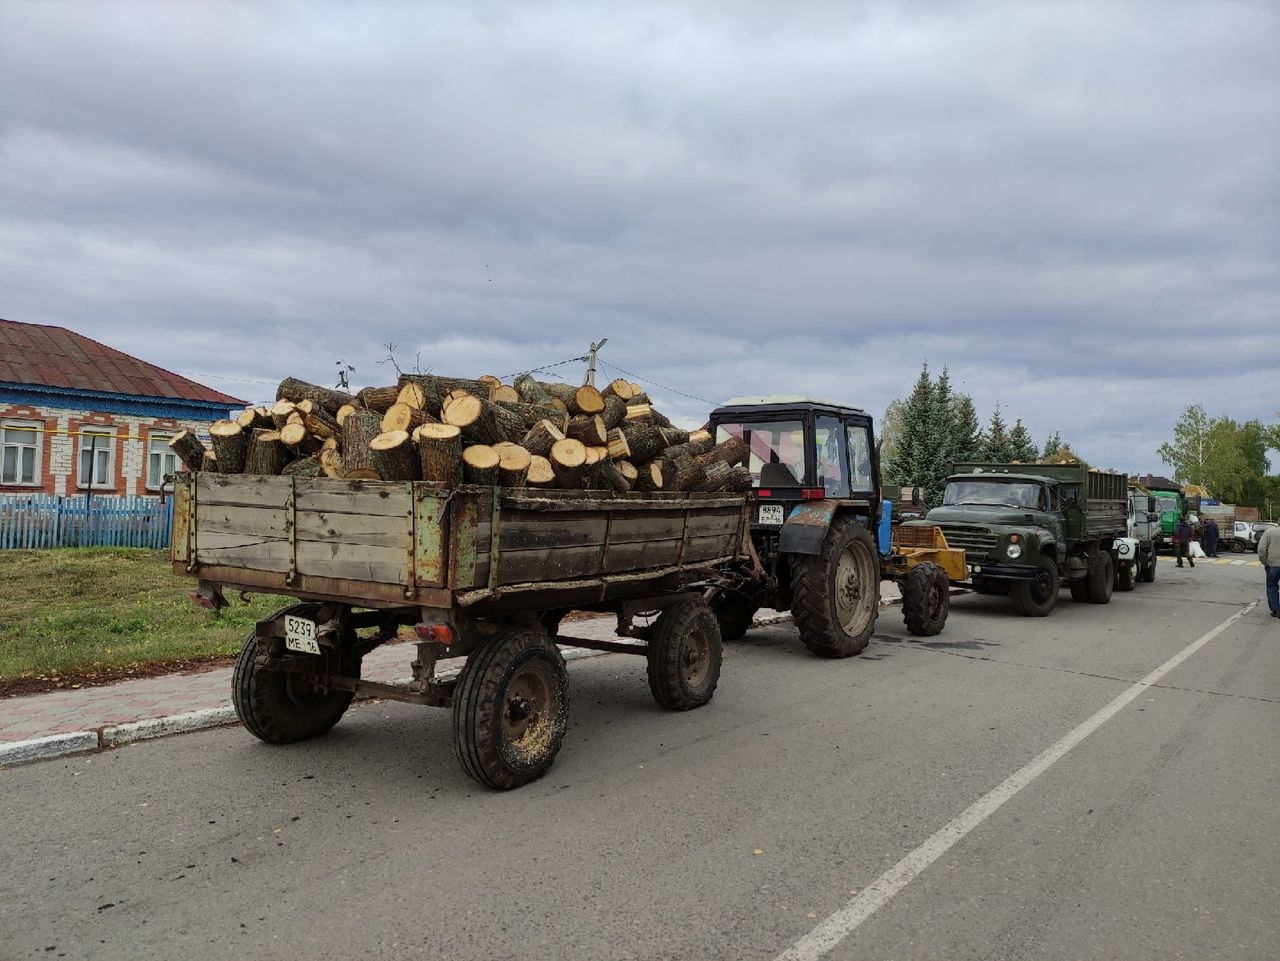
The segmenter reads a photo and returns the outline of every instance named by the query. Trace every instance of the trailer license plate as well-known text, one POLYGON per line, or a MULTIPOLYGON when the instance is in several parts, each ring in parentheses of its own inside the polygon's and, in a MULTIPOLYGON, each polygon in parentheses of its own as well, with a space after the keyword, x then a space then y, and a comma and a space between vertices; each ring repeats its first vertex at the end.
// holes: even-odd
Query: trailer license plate
POLYGON ((785 516, 783 505, 775 504, 764 504, 759 506, 759 523, 763 524, 780 525, 784 523, 785 516))
POLYGON ((290 615, 285 615, 285 639, 286 647, 290 650, 313 654, 319 654, 320 650, 316 635, 316 622, 307 619, 290 615))

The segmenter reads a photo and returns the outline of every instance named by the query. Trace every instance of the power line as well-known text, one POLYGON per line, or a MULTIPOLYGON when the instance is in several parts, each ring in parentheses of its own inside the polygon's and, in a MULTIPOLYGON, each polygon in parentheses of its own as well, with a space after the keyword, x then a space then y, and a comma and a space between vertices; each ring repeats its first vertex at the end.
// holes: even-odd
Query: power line
POLYGON ((500 380, 507 380, 526 373, 544 372, 571 363, 586 361, 588 355, 581 355, 555 363, 540 367, 531 368, 514 372, 501 377, 500 380))
POLYGON ((716 407, 716 402, 700 396, 690 394, 672 387, 662 384, 617 366, 600 358, 599 363, 620 373, 644 382, 660 389, 716 407))

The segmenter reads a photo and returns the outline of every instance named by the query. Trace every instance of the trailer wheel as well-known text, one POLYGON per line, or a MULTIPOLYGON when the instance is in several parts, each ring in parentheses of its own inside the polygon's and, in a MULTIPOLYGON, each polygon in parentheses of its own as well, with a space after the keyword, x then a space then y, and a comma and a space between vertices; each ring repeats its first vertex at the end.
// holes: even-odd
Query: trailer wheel
POLYGON ((1089 602, 1096 604, 1106 604, 1110 602, 1115 582, 1114 561, 1109 551, 1100 549, 1091 555, 1090 560, 1089 572, 1087 577, 1089 602))
POLYGON ((712 610, 717 620, 722 641, 732 641, 740 639, 751 628, 758 606, 739 595, 729 594, 721 592, 712 602, 712 610))
POLYGON ((904 621, 909 632, 916 636, 935 636, 943 630, 949 611, 950 585, 945 572, 941 567, 930 562, 923 562, 915 567, 902 583, 902 606, 904 621))
POLYGON ((791 611, 802 641, 814 654, 832 658, 853 656, 864 650, 872 634, 879 611, 879 572, 876 551, 869 531, 851 518, 837 516, 831 523, 819 555, 791 555, 793 597, 791 611))
POLYGON ((516 629, 491 638, 468 657, 459 676, 452 707, 454 753, 465 772, 480 783, 500 791, 519 787, 542 776, 551 766, 559 750, 567 727, 569 699, 567 670, 559 649, 538 629, 516 629))
POLYGON ((686 711, 702 706, 711 700, 718 683, 722 656, 720 629, 716 617, 702 600, 676 603, 664 609, 649 630, 647 662, 649 686, 656 703, 669 710, 686 711))
MULTIPOLYGON (((353 699, 353 693, 346 691, 322 692, 316 688, 313 674, 282 671, 260 667, 256 662, 258 654, 263 653, 270 642, 251 634, 235 661, 232 683, 232 699, 235 712, 244 728, 262 741, 273 744, 286 744, 320 736, 328 732, 344 714, 353 699)), ((315 619, 322 605, 305 602, 282 609, 272 616, 272 621, 290 615, 315 619)), ((354 636, 348 630, 342 639, 342 650, 354 659, 354 636)), ((359 676, 360 664, 356 658, 353 663, 343 664, 344 673, 359 676)), ((285 659, 312 659, 316 655, 285 651, 285 659)))
POLYGON ((1153 549, 1147 561, 1143 566, 1139 575, 1142 582, 1151 583, 1155 581, 1158 556, 1153 549))
POLYGON ((1029 580, 1020 580, 1012 583, 1010 593, 1013 605, 1016 611, 1023 616, 1036 617, 1047 616, 1056 606, 1060 585, 1060 577, 1055 560, 1043 554, 1037 559, 1035 576, 1029 580))

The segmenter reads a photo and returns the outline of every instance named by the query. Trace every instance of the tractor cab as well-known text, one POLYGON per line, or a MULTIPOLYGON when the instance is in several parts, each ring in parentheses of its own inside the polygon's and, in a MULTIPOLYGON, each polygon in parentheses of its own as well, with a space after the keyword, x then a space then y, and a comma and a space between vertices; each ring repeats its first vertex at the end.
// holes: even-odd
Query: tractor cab
POLYGON ((880 511, 880 472, 871 416, 861 409, 795 396, 775 396, 733 399, 715 410, 709 422, 717 443, 735 436, 748 445, 754 500, 752 523, 754 531, 778 531, 799 506, 810 501, 837 500, 860 508, 871 528, 878 522, 880 511))

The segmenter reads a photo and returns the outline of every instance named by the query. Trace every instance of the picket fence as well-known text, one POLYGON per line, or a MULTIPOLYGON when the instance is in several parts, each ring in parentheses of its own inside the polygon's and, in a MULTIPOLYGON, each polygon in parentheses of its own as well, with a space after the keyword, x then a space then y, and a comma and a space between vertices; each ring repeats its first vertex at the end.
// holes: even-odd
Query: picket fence
POLYGON ((41 494, 23 495, 0 495, 0 549, 40 549, 58 547, 132 547, 162 549, 169 547, 172 527, 172 498, 162 503, 158 497, 139 497, 94 496, 87 503, 84 496, 66 497, 41 494))

